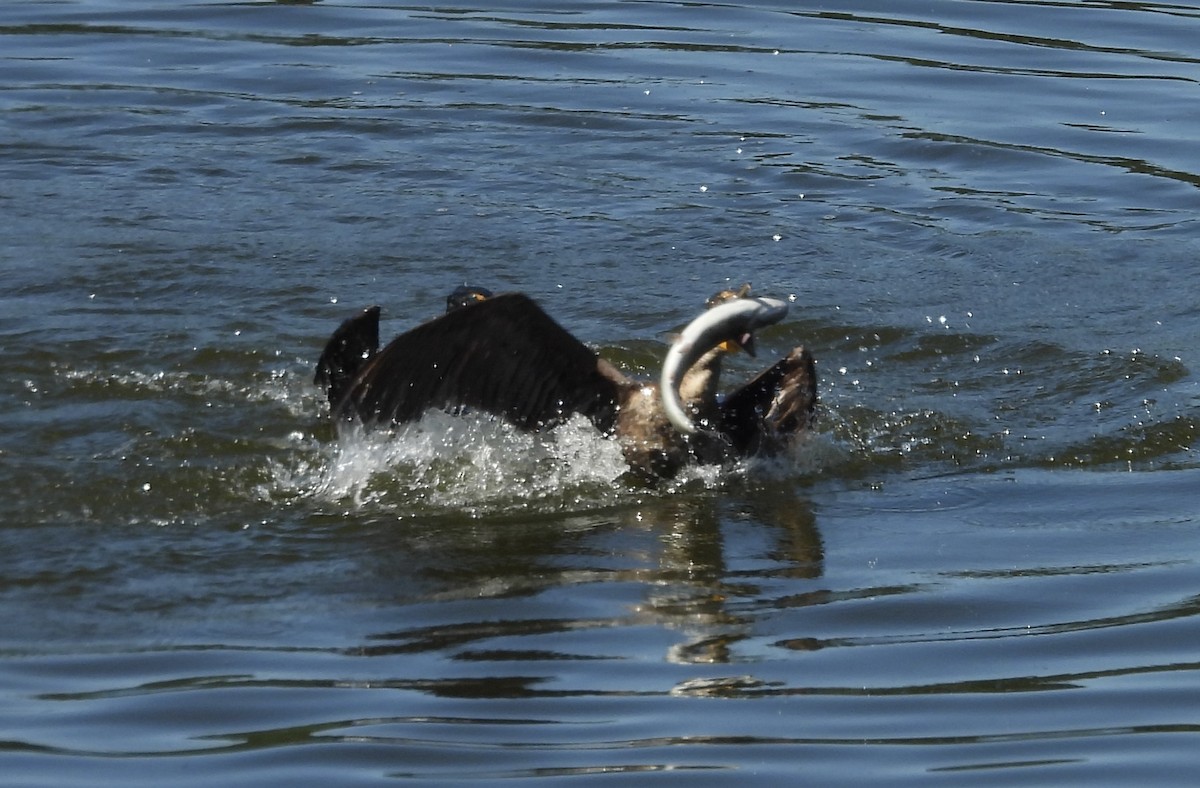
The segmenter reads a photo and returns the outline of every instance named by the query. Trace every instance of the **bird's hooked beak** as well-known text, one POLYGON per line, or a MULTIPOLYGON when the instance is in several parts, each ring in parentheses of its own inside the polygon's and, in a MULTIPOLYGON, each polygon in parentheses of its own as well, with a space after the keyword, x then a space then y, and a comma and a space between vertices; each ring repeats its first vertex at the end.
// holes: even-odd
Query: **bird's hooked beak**
POLYGON ((721 343, 719 347, 726 352, 731 353, 736 352, 740 350, 752 357, 756 357, 756 348, 754 336, 752 332, 744 332, 739 336, 728 339, 721 343))
MULTIPOLYGON (((752 357, 756 357, 756 351, 753 332, 747 330, 720 343, 717 347, 727 353, 732 353, 742 350, 752 357)), ((751 286, 748 282, 735 289, 726 289, 718 292, 705 301, 708 309, 739 299, 746 299, 750 297, 751 286)))

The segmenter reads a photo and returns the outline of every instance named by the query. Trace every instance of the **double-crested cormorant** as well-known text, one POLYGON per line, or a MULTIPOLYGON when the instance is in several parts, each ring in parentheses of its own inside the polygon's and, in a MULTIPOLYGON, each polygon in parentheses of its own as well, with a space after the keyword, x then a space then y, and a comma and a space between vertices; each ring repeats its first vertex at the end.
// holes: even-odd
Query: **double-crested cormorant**
POLYGON ((709 308, 687 326, 669 349, 659 384, 630 379, 557 324, 531 298, 517 292, 493 296, 483 288, 460 287, 448 297, 446 313, 401 335, 379 350, 379 306, 373 306, 345 322, 334 332, 318 362, 315 383, 327 389, 334 420, 374 427, 416 421, 428 408, 490 412, 527 431, 552 428, 576 413, 587 417, 602 433, 616 437, 633 472, 648 476, 671 477, 688 461, 714 462, 780 450, 790 437, 809 427, 817 397, 813 357, 801 346, 721 401, 716 393, 722 357, 737 346, 754 355, 753 332, 784 318, 788 304, 777 299, 748 297, 748 285, 737 291, 723 291, 709 300, 709 308))

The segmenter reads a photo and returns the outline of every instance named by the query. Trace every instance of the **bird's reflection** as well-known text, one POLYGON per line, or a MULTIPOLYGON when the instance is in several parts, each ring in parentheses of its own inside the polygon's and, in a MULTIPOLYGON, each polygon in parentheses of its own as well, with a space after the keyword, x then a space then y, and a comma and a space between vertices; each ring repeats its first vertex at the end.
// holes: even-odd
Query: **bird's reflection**
POLYGON ((661 549, 659 553, 658 582, 650 585, 646 601, 638 609, 638 615, 684 634, 684 640, 668 649, 667 660, 682 663, 727 663, 732 661, 732 645, 752 634, 753 618, 739 612, 739 601, 760 596, 755 571, 740 572, 732 563, 747 558, 759 564, 764 558, 777 565, 769 572, 795 578, 816 578, 822 573, 823 547, 810 504, 789 491, 761 489, 730 512, 721 500, 713 497, 663 501, 660 506, 638 513, 657 522, 661 549), (765 556, 741 557, 738 547, 740 540, 728 532, 740 528, 769 532, 774 544, 765 556))
POLYGON ((605 658, 574 648, 596 650, 596 638, 572 638, 570 633, 651 625, 677 633, 683 640, 669 647, 664 659, 677 663, 725 663, 736 661, 735 644, 753 635, 763 580, 771 578, 814 579, 823 573, 823 546, 812 505, 789 484, 746 489, 731 497, 708 493, 650 497, 634 506, 573 516, 409 523, 379 533, 380 544, 369 551, 370 571, 389 578, 408 626, 370 636, 359 654, 382 654, 445 651, 456 660, 605 658), (531 645, 548 636, 556 643, 553 649, 531 645))

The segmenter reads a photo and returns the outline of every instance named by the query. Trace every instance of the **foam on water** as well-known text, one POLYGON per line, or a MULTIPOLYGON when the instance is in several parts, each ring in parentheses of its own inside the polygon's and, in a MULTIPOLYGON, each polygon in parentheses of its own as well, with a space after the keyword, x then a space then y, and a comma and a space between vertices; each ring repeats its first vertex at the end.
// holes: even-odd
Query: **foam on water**
POLYGON ((346 430, 336 436, 305 366, 266 367, 252 362, 241 376, 169 369, 142 370, 90 364, 57 366, 25 387, 32 402, 49 394, 101 408, 115 429, 97 437, 92 419, 65 420, 54 408, 40 413, 35 423, 55 423, 65 451, 79 452, 81 435, 89 435, 86 448, 94 460, 72 468, 75 504, 61 499, 64 508, 50 519, 109 518, 162 524, 210 519, 211 512, 241 502, 263 504, 262 519, 279 506, 326 512, 374 511, 399 518, 448 514, 475 517, 519 513, 544 514, 595 510, 652 497, 715 489, 748 479, 786 480, 816 476, 854 462, 860 451, 843 437, 820 427, 779 457, 686 467, 676 478, 649 486, 630 477, 619 443, 601 434, 581 416, 545 433, 531 434, 484 414, 453 415, 433 410, 415 423, 378 431, 346 430), (105 470, 115 462, 126 477, 114 486, 105 470))
POLYGON ((312 488, 316 499, 359 507, 380 506, 402 513, 414 514, 431 510, 459 510, 475 515, 497 510, 571 507, 589 499, 605 502, 619 491, 621 477, 627 470, 618 444, 599 435, 584 418, 576 418, 545 434, 527 434, 502 421, 485 416, 455 416, 432 410, 416 423, 368 433, 359 430, 347 431, 330 447, 312 488))
POLYGON ((312 498, 358 509, 379 507, 407 517, 446 510, 477 516, 515 511, 556 512, 598 508, 655 495, 670 495, 686 489, 717 489, 731 479, 749 477, 790 478, 818 474, 823 466, 845 452, 826 436, 814 434, 797 441, 786 454, 773 458, 756 458, 727 465, 694 465, 686 467, 676 478, 648 488, 630 479, 619 442, 601 435, 585 418, 576 416, 550 432, 535 434, 523 432, 500 420, 480 415, 456 416, 432 410, 416 423, 374 432, 348 431, 321 452, 321 459, 308 476, 277 475, 277 481, 289 476, 291 484, 310 484, 312 498))
MULTIPOLYGON (((716 489, 746 481, 794 483, 821 476, 853 480, 916 467, 957 469, 1071 465, 1108 466, 1120 459, 1162 463, 1186 451, 1197 430, 1193 403, 1166 409, 1173 399, 1159 398, 1147 426, 1125 427, 1134 399, 1151 396, 1157 386, 1179 386, 1177 362, 1122 364, 1116 372, 1090 358, 1063 393, 1043 392, 1034 405, 1050 415, 1018 432, 1011 413, 999 420, 955 410, 956 398, 914 397, 919 402, 860 402, 864 391, 843 391, 836 378, 829 383, 815 428, 778 457, 749 459, 724 466, 690 466, 677 478, 648 488, 630 479, 618 443, 600 435, 586 420, 577 418, 545 434, 528 434, 492 417, 431 412, 417 423, 372 433, 350 432, 336 438, 303 359, 283 364, 255 353, 217 358, 219 370, 135 369, 109 364, 56 364, 27 381, 22 392, 31 405, 72 405, 77 411, 69 417, 56 406, 30 412, 29 431, 52 423, 63 456, 91 455, 95 461, 71 465, 73 496, 56 498, 58 514, 30 512, 34 519, 117 517, 130 522, 185 522, 205 518, 219 500, 339 512, 364 511, 402 518, 435 515, 482 517, 499 514, 591 511, 655 496, 716 489), (1087 410, 1097 429, 1091 440, 1064 442, 1052 428, 1077 410, 1080 400, 1126 404, 1087 410), (117 461, 128 478, 116 486, 107 480, 105 466, 117 461), (95 422, 99 416, 115 429, 97 432, 95 422)), ((1052 374, 1026 357, 1026 366, 1044 381, 1052 374)), ((1057 353, 1054 369, 1068 368, 1057 353)), ((1031 418, 1030 407, 1016 411, 1031 418)))

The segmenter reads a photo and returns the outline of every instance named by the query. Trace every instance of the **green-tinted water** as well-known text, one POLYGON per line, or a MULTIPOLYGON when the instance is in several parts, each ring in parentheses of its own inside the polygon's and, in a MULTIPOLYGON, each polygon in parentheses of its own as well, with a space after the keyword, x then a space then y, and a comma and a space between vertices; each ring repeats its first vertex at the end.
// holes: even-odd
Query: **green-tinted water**
POLYGON ((1184 782, 1196 747, 1197 431, 1197 209, 1195 9, 1155 4, 941 2, 779 7, 645 2, 416 7, 387 3, 148 3, 91 1, 0 6, 0 354, 0 483, 7 492, 0 534, 0 785, 363 783, 511 778, 575 783, 626 778, 696 784, 887 781, 891 784, 1184 782), (728 375, 744 377, 800 342, 819 358, 823 407, 816 434, 782 462, 697 471, 662 490, 629 488, 616 449, 577 423, 538 439, 489 423, 434 415, 391 440, 335 441, 310 375, 328 332, 364 304, 382 303, 387 336, 437 314, 446 292, 464 281, 531 293, 566 327, 632 372, 654 374, 667 337, 730 281, 796 300, 791 317, 759 336, 760 359, 737 359, 728 375))

